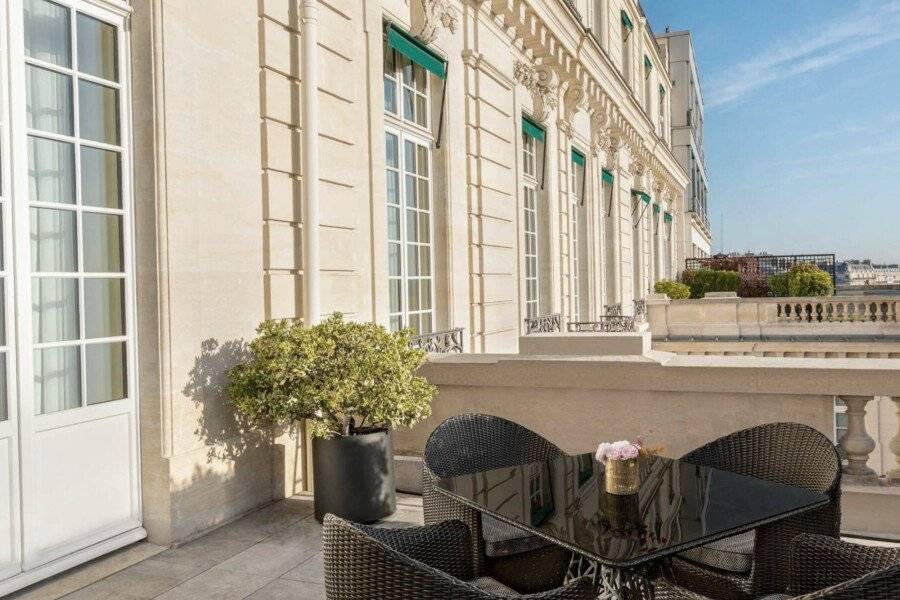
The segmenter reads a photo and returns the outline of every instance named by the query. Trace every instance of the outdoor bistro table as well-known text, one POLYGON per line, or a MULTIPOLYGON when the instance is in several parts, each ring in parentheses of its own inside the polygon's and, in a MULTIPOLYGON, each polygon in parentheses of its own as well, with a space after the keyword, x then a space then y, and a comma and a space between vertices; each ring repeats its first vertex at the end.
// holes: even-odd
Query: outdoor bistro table
POLYGON ((805 489, 661 457, 641 461, 639 493, 627 496, 608 495, 604 488, 604 466, 588 454, 564 456, 550 461, 489 470, 439 480, 437 490, 492 517, 511 524, 573 552, 565 580, 587 575, 593 577, 602 600, 628 600, 655 596, 652 581, 671 555, 827 504, 828 496, 805 489))

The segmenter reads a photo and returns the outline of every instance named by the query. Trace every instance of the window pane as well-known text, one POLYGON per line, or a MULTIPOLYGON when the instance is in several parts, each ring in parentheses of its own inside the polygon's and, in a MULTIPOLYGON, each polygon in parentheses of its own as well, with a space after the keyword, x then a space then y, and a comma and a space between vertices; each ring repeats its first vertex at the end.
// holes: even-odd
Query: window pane
POLYGON ((74 149, 73 144, 29 136, 28 141, 29 165, 28 169, 29 183, 29 196, 32 202, 53 202, 69 204, 75 204, 74 149))
POLYGON ((413 121, 414 115, 414 96, 412 91, 408 89, 403 89, 403 100, 404 112, 403 116, 405 120, 413 121))
POLYGON ((30 208, 30 230, 31 260, 32 272, 73 272, 77 270, 75 211, 38 208, 30 208))
POLYGON ((419 311, 419 282, 416 278, 407 282, 408 291, 407 298, 407 311, 419 311))
POLYGON ((424 177, 428 177, 428 151, 425 146, 417 145, 416 150, 417 157, 416 164, 416 170, 417 174, 424 177))
POLYGON ((387 170, 387 202, 390 204, 400 204, 399 192, 399 173, 395 171, 387 170))
POLYGON ((53 342, 78 339, 79 335, 78 306, 78 280, 73 278, 32 278, 32 289, 33 337, 36 343, 53 342))
POLYGON ((427 127, 427 119, 426 100, 424 96, 417 95, 415 98, 416 105, 415 114, 415 122, 423 127, 427 127))
POLYGON ((123 262, 122 216, 84 212, 82 216, 83 238, 83 268, 85 272, 105 272, 112 273, 124 271, 123 262))
POLYGON ((396 135, 388 133, 386 136, 386 158, 387 166, 393 168, 399 168, 398 158, 398 139, 396 135))
POLYGON ((400 244, 394 243, 389 243, 389 276, 401 276, 401 248, 400 244))
POLYGON ((80 407, 80 354, 78 346, 61 347, 40 349, 34 351, 34 398, 36 414, 45 414, 80 407))
POLYGON ((0 346, 6 346, 5 316, 5 280, 0 278, 0 346))
POLYGON ((83 138, 110 144, 119 144, 118 92, 112 88, 81 80, 79 84, 79 114, 80 136, 83 138))
POLYGON ((416 196, 417 189, 415 176, 407 175, 405 179, 406 205, 409 207, 414 207, 417 205, 416 196))
POLYGON ((27 64, 26 69, 27 126, 34 129, 60 134, 73 135, 72 81, 70 76, 33 66, 27 64))
POLYGON ((7 398, 6 362, 6 353, 0 353, 0 421, 5 421, 8 419, 7 398))
POLYGON ((86 278, 84 282, 85 337, 90 338, 112 337, 125 335, 124 298, 124 279, 86 278))
POLYGON ((118 152, 104 150, 81 146, 81 201, 83 205, 110 208, 121 208, 120 156, 118 152))
POLYGON ((388 207, 388 239, 399 241, 401 237, 400 212, 400 208, 396 207, 388 207))
POLYGON ((429 310, 432 308, 431 297, 431 279, 424 279, 420 281, 420 298, 421 296, 420 304, 422 310, 429 310))
POLYGON ((429 202, 428 179, 419 179, 417 182, 417 199, 419 207, 424 210, 429 210, 429 202))
POLYGON ((28 57, 66 67, 71 66, 70 29, 69 10, 58 4, 44 0, 24 0, 24 24, 25 52, 28 57))
POLYGON ((420 246, 418 250, 419 250, 419 268, 422 275, 431 275, 431 260, 430 247, 426 246, 420 246))
POLYGON ((407 245, 407 276, 419 276, 418 251, 418 246, 414 245, 407 245))
POLYGON ((90 405, 121 399, 127 397, 127 387, 126 348, 124 342, 107 344, 89 344, 85 346, 85 352, 86 402, 90 405))
POLYGON ((406 223, 407 242, 415 242, 419 241, 417 235, 417 211, 408 209, 406 223))
POLYGON ((390 304, 390 313, 399 313, 402 309, 402 281, 399 279, 391 279, 389 282, 390 304))
POLYGON ((103 22, 83 14, 79 13, 77 19, 78 70, 82 72, 109 80, 118 81, 117 61, 116 28, 112 25, 103 22))

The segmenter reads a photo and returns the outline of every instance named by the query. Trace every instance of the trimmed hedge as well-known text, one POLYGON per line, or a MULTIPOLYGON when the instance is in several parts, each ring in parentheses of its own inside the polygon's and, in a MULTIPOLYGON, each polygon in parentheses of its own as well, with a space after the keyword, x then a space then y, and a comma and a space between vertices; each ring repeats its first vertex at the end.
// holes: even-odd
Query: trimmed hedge
POLYGON ((834 295, 834 286, 830 275, 812 263, 801 263, 794 266, 787 272, 775 275, 769 278, 769 287, 774 296, 787 297, 809 297, 830 296, 834 295))
POLYGON ((668 280, 657 281, 654 287, 655 292, 664 294, 674 300, 690 298, 690 287, 684 283, 668 280))
POLYGON ((685 271, 682 276, 682 282, 689 286, 691 298, 696 299, 703 298, 707 292, 738 292, 741 284, 741 277, 739 273, 735 271, 730 271, 707 269, 703 268, 701 269, 685 271))

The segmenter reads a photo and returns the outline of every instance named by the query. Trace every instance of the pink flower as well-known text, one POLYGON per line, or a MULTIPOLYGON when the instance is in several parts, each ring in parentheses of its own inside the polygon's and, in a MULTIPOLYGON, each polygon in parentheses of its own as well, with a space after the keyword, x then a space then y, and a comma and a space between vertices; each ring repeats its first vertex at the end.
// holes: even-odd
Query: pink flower
POLYGON ((614 460, 625 460, 637 458, 639 454, 640 446, 626 440, 622 440, 611 443, 601 443, 598 447, 595 457, 600 462, 604 462, 609 459, 614 460))

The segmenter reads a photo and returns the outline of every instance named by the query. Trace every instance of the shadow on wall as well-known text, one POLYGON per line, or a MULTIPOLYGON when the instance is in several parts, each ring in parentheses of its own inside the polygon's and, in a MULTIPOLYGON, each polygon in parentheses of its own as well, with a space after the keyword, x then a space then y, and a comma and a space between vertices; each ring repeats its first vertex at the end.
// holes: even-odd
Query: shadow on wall
POLYGON ((207 445, 208 462, 220 460, 237 461, 247 452, 263 447, 270 447, 273 441, 273 433, 270 429, 257 427, 246 417, 237 413, 229 403, 226 390, 227 384, 227 370, 235 364, 250 359, 249 345, 242 339, 223 342, 210 338, 202 342, 200 355, 196 357, 183 391, 200 409, 195 435, 207 445))

